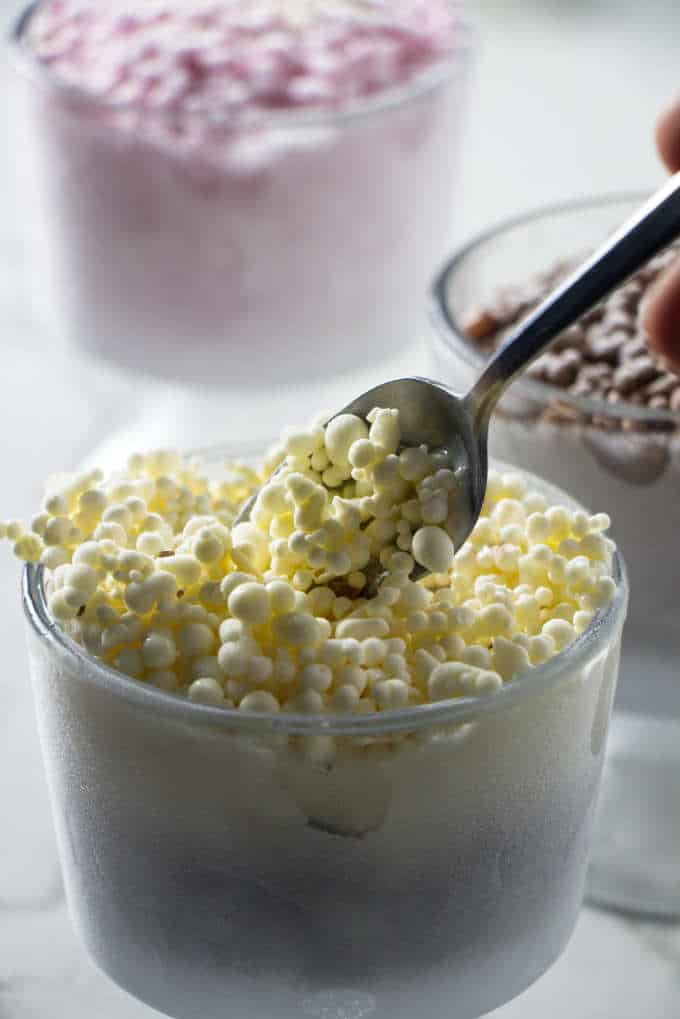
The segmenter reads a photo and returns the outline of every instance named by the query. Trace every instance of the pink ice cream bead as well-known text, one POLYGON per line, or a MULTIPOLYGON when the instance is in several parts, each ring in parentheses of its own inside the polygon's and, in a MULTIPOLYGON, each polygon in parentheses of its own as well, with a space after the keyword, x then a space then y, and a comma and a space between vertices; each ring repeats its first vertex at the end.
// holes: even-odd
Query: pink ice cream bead
POLYGON ((452 0, 368 0, 339 3, 249 0, 187 5, 186 0, 168 0, 164 5, 141 0, 135 5, 114 0, 94 5, 86 0, 46 0, 33 18, 30 41, 38 57, 69 84, 115 104, 133 104, 149 110, 228 109, 231 113, 303 108, 331 108, 403 84, 450 54, 458 43, 459 23, 452 0))

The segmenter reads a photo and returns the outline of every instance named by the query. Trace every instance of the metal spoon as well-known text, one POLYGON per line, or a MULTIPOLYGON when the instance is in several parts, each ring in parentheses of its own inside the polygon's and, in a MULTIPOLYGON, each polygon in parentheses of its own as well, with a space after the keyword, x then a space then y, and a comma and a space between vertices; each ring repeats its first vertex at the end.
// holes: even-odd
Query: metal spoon
MULTIPOLYGON (((405 378, 378 385, 351 402, 337 414, 352 414, 365 418, 374 407, 399 409, 403 446, 425 445, 430 449, 446 450, 448 465, 461 480, 457 502, 456 533, 452 536, 456 550, 466 541, 480 515, 486 492, 488 472, 488 432, 491 415, 502 393, 561 333, 680 236, 680 172, 662 188, 512 332, 503 346, 496 352, 469 393, 461 398, 442 384, 422 378, 405 378)), ((447 327, 445 291, 447 274, 444 270, 433 286, 435 325, 447 327)), ((373 595, 384 571, 376 562, 366 570, 369 580, 363 596, 373 595)), ((254 499, 242 509, 237 522, 248 520, 254 499)), ((411 578, 420 579, 427 571, 417 564, 411 578)))

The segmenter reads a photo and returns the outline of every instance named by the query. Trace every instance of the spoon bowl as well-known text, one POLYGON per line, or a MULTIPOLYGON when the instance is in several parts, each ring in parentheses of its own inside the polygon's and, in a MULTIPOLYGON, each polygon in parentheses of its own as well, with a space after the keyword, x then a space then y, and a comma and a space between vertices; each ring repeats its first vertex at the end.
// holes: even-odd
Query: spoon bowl
MULTIPOLYGON (((365 419, 373 408, 382 407, 398 409, 403 448, 425 444, 430 451, 443 451, 447 457, 447 467, 456 474, 459 484, 456 502, 456 518, 455 531, 451 536, 456 550, 464 544, 475 525, 482 509, 487 485, 488 461, 486 434, 479 434, 475 427, 475 418, 466 398, 459 397, 441 383, 418 377, 408 377, 383 383, 369 390, 347 405, 339 414, 352 414, 365 419)), ((422 578, 428 571, 417 563, 410 577, 415 580, 422 578)))
MULTIPOLYGON (((455 531, 450 535, 456 549, 463 545, 474 527, 482 509, 487 485, 488 464, 486 431, 482 434, 475 431, 475 419, 466 399, 458 396, 442 384, 424 378, 408 377, 383 383, 365 392, 335 414, 331 419, 349 413, 365 420, 375 407, 398 408, 400 417, 401 448, 424 445, 431 451, 445 452, 447 459, 447 468, 454 472, 459 483, 456 501, 455 531)), ((368 579, 361 593, 365 597, 374 597, 386 571, 377 559, 373 559, 362 569, 368 579)), ((235 525, 248 521, 257 497, 255 494, 245 503, 235 521, 235 525)), ((417 581, 427 575, 427 570, 416 562, 410 578, 417 581)))

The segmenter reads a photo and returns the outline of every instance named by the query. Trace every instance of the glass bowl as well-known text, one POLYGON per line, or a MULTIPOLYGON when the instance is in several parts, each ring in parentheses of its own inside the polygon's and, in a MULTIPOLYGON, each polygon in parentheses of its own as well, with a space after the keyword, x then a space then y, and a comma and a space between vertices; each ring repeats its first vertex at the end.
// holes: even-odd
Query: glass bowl
MULTIPOLYGON (((622 560, 616 555, 616 597, 569 649, 485 699, 464 699, 371 716, 254 715, 196 704, 126 677, 96 661, 66 636, 47 614, 40 568, 26 568, 23 589, 35 700, 67 894, 75 927, 95 961, 116 982, 146 1003, 174 1017, 222 1018, 225 1009, 257 1019, 338 1016, 386 1018, 472 1019, 503 1004, 535 981, 559 955, 572 931, 580 906, 627 604, 627 583, 622 560)), ((564 495, 531 478, 552 500, 573 505, 564 495)))
POLYGON ((243 124, 218 142, 192 141, 206 111, 182 118, 161 111, 141 128, 134 105, 113 105, 54 78, 25 42, 35 3, 19 19, 13 31, 17 128, 31 178, 31 206, 40 201, 45 230, 40 242, 50 262, 36 277, 52 281, 52 316, 78 348, 132 372, 207 387, 277 386, 346 371, 356 362, 378 365, 384 357, 418 339, 422 328, 422 297, 430 271, 446 250, 470 43, 468 27, 461 21, 459 45, 452 54, 404 85, 329 113, 274 112, 256 125, 243 124))
MULTIPOLYGON (((680 685, 677 681, 680 656, 680 630, 676 620, 677 544, 680 531, 680 415, 622 403, 616 405, 574 396, 558 388, 526 378, 512 385, 493 417, 490 439, 491 454, 535 472, 570 491, 579 501, 611 511, 614 535, 628 563, 632 592, 617 705, 621 710, 608 763, 600 823, 597 829, 589 885, 591 899, 644 912, 680 915, 680 870, 675 859, 680 828, 679 729, 676 723, 657 719, 680 718, 680 685), (653 727, 647 723, 647 716, 658 716, 653 727)), ((528 212, 490 229, 453 256, 438 276, 432 291, 433 323, 431 350, 437 378, 464 393, 480 373, 486 358, 478 345, 466 338, 462 324, 471 307, 485 307, 501 287, 523 283, 562 260, 584 256, 638 208, 644 196, 633 194, 585 199, 528 212)))

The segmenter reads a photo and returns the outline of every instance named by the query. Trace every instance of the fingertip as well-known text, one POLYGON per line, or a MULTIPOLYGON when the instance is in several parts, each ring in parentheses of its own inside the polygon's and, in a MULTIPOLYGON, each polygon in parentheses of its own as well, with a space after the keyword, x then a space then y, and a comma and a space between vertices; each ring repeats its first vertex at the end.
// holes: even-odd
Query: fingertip
POLYGON ((680 261, 671 267, 653 286, 646 297, 641 312, 641 323, 648 336, 650 345, 657 353, 666 359, 675 370, 680 372, 680 261))
POLYGON ((661 114, 657 121, 655 132, 656 143, 658 151, 663 161, 669 170, 674 172, 680 169, 680 98, 678 98, 661 114))

